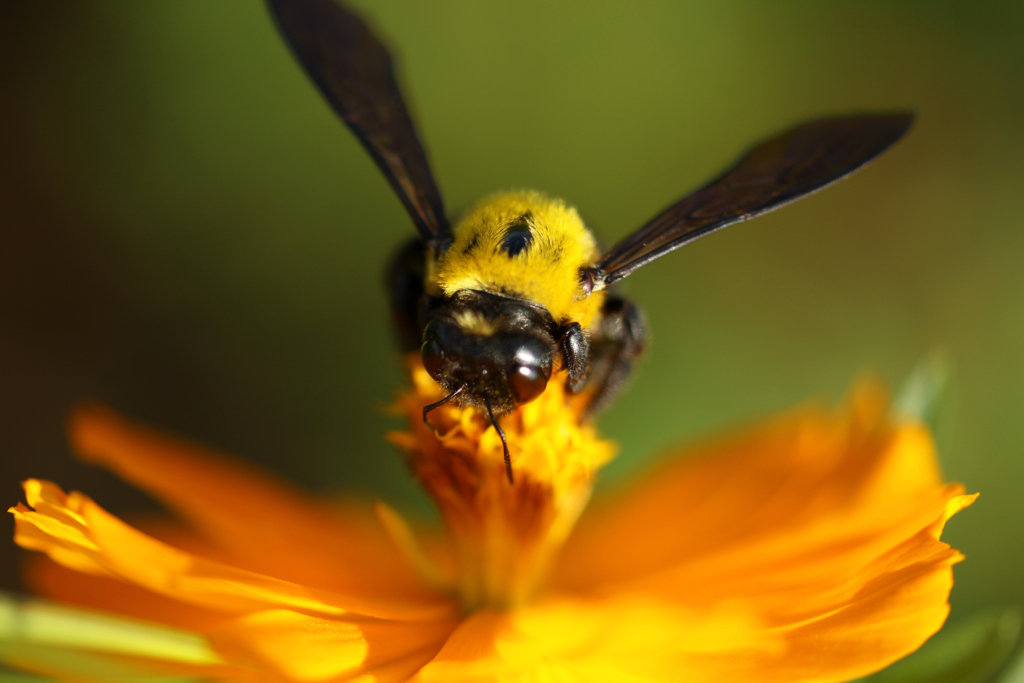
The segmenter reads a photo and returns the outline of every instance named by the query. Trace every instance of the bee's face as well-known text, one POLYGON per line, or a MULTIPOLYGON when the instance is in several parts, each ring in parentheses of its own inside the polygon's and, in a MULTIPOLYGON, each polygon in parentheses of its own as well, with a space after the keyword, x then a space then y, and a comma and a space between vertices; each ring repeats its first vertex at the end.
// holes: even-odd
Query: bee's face
POLYGON ((435 311, 425 328, 421 353, 425 370, 449 392, 465 387, 460 395, 462 403, 483 407, 488 400, 496 413, 506 413, 537 398, 545 389, 552 372, 557 345, 548 329, 552 323, 546 313, 521 302, 469 291, 460 294, 435 311))

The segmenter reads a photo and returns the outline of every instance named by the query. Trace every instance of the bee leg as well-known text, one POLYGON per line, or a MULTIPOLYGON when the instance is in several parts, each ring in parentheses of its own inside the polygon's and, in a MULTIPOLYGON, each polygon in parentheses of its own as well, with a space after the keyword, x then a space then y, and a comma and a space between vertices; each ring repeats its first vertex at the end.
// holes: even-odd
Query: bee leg
POLYGON ((568 386, 570 392, 575 393, 582 389, 586 382, 589 359, 589 344, 580 324, 574 322, 565 327, 560 342, 564 356, 564 364, 568 372, 569 381, 568 386))
POLYGON ((403 353, 418 350, 422 344, 422 313, 427 304, 424 286, 426 267, 426 246, 420 238, 414 238, 400 248, 391 260, 387 269, 385 283, 388 294, 392 321, 400 349, 403 353))
POLYGON ((635 363, 646 347, 646 326, 642 310, 630 300, 611 295, 607 297, 603 306, 601 320, 591 334, 590 368, 587 386, 594 388, 594 397, 587 409, 593 413, 605 408, 624 386, 632 373, 635 363))

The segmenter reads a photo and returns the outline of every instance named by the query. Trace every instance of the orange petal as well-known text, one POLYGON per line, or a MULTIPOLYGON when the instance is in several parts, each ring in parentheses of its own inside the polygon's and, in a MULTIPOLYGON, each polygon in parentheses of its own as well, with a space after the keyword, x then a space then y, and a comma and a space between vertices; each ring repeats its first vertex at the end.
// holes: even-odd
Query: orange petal
POLYGON ((376 682, 400 671, 407 677, 435 655, 456 624, 454 619, 426 622, 401 622, 374 620, 341 620, 309 615, 282 609, 273 609, 244 615, 222 625, 211 633, 211 640, 218 651, 229 661, 258 670, 267 670, 293 681, 322 681, 365 674, 376 682))
POLYGON ((248 682, 292 680, 313 681, 336 677, 378 683, 405 681, 434 656, 455 625, 454 619, 426 622, 397 622, 358 618, 349 621, 310 616, 286 610, 267 610, 227 619, 113 579, 85 575, 56 565, 46 557, 35 557, 29 574, 33 587, 59 598, 68 593, 76 605, 105 609, 110 607, 121 614, 140 617, 205 633, 228 665, 188 668, 180 664, 107 653, 80 653, 27 643, 0 644, 0 659, 26 670, 60 677, 64 680, 112 680, 111 672, 125 672, 123 678, 177 674, 174 678, 248 682), (105 671, 107 676, 96 679, 81 674, 85 670, 105 671))
POLYGON ((213 451, 134 424, 101 406, 84 406, 75 411, 70 424, 71 444, 83 459, 110 468, 121 477, 154 495, 188 520, 197 529, 231 554, 232 563, 250 570, 305 585, 355 594, 429 599, 431 593, 380 528, 369 504, 360 508, 318 503, 262 472, 213 451))
POLYGON ((827 581, 844 567, 851 572, 928 524, 960 490, 942 485, 929 433, 915 423, 892 424, 887 415, 887 394, 875 385, 860 386, 845 414, 831 415, 816 409, 802 409, 725 441, 708 445, 664 465, 623 496, 585 514, 564 551, 557 572, 557 584, 571 590, 592 590, 665 576, 664 585, 707 602, 729 596, 712 587, 732 575, 741 583, 755 580, 766 571, 793 571, 814 574, 827 581), (683 576, 702 587, 694 592, 692 583, 678 583, 683 576))
POLYGON ((774 637, 765 638, 749 615, 731 608, 708 613, 671 606, 649 598, 624 595, 602 600, 546 600, 514 612, 480 611, 463 621, 434 659, 413 679, 419 683, 539 680, 582 680, 647 681, 654 680, 717 681, 734 679, 708 676, 703 657, 745 650, 778 650, 782 648, 774 637))
POLYGON ((82 607, 165 624, 188 630, 202 630, 223 619, 223 614, 195 606, 154 592, 111 576, 98 576, 79 572, 53 561, 47 556, 36 555, 28 558, 23 574, 26 587, 32 593, 52 600, 82 607))
POLYGON ((134 529, 108 513, 82 493, 66 494, 52 483, 32 480, 25 483, 27 501, 34 511, 19 505, 11 510, 16 519, 16 541, 46 553, 55 561, 75 569, 88 566, 165 596, 205 608, 227 613, 240 613, 271 608, 288 608, 335 616, 353 613, 391 619, 429 619, 450 614, 452 606, 443 600, 414 602, 399 600, 370 599, 311 588, 237 568, 174 548, 134 529))
MULTIPOLYGON (((855 593, 842 604, 799 621, 780 624, 775 615, 765 614, 757 602, 739 598, 700 608, 649 594, 625 592, 603 597, 552 598, 513 613, 480 612, 465 620, 415 680, 421 683, 437 682, 531 680, 605 680, 628 681, 673 680, 742 683, 825 683, 849 680, 876 671, 917 648, 942 625, 948 611, 946 600, 952 584, 951 566, 961 556, 936 539, 947 517, 974 498, 958 497, 929 525, 864 568, 855 593)), ((690 585, 690 590, 701 591, 701 585, 690 585)))
MULTIPOLYGON (((962 495, 962 486, 942 484, 929 434, 918 424, 889 419, 886 394, 874 385, 860 387, 845 415, 833 416, 807 408, 722 443, 703 447, 687 459, 669 464, 629 494, 582 521, 579 531, 566 547, 555 583, 560 588, 597 603, 623 595, 646 596, 676 614, 704 614, 729 607, 742 610, 757 628, 736 630, 736 646, 721 653, 646 654, 667 666, 696 667, 692 680, 842 681, 874 671, 915 649, 941 626, 947 614, 953 567, 963 556, 938 539, 946 520, 976 498, 962 495)), ((649 673, 635 667, 623 669, 644 677, 649 673)))
MULTIPOLYGON (((23 581, 30 592, 56 601, 175 626, 183 629, 201 631, 224 619, 223 613, 209 610, 162 595, 137 585, 128 583, 104 570, 98 574, 70 568, 66 562, 54 562, 48 555, 28 555, 23 566, 23 581)), ((209 559, 228 563, 223 552, 178 523, 162 518, 135 519, 133 525, 144 533, 175 548, 209 559)), ((41 533, 34 526, 29 532, 41 533)), ((73 559, 70 566, 77 566, 73 559)), ((23 538, 20 545, 26 546, 23 538)))

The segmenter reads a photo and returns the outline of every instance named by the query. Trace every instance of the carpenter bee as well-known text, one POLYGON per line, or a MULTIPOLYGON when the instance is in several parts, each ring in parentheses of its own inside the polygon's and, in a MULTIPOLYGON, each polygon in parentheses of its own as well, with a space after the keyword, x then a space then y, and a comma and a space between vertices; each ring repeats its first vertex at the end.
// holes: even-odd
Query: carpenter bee
POLYGON ((395 78, 390 54, 361 18, 332 0, 268 0, 269 7, 286 41, 319 90, 377 163, 413 220, 420 236, 401 249, 387 272, 392 314, 404 350, 420 349, 424 367, 445 391, 445 399, 424 408, 424 421, 430 410, 450 401, 484 410, 503 441, 508 481, 513 481, 509 450, 497 418, 540 396, 554 372, 567 372, 570 392, 588 391, 592 411, 606 404, 623 384, 644 347, 645 325, 639 308, 607 287, 661 256, 721 228, 769 212, 851 174, 894 144, 911 127, 912 112, 862 113, 810 120, 756 144, 718 177, 673 204, 603 254, 573 207, 537 192, 508 192, 484 198, 452 226, 395 78))

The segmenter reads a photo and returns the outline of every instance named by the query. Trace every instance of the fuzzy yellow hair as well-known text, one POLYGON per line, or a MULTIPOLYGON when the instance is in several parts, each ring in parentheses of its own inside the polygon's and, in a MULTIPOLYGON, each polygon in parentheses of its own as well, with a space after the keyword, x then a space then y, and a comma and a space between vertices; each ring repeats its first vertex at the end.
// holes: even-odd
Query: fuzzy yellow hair
POLYGON ((578 321, 585 329, 594 322, 604 296, 597 292, 589 296, 580 286, 580 269, 593 264, 598 256, 595 240, 574 209, 561 201, 533 191, 516 191, 489 196, 475 205, 455 227, 453 244, 438 262, 434 274, 437 284, 444 295, 451 296, 462 290, 477 290, 529 301, 545 307, 559 325, 578 321), (513 256, 501 248, 509 227, 522 222, 528 224, 532 240, 528 247, 513 256))

